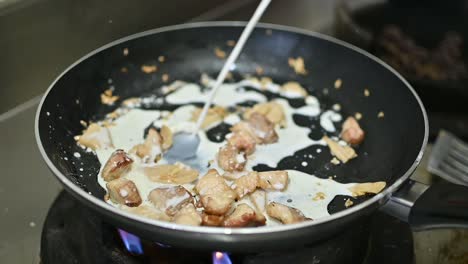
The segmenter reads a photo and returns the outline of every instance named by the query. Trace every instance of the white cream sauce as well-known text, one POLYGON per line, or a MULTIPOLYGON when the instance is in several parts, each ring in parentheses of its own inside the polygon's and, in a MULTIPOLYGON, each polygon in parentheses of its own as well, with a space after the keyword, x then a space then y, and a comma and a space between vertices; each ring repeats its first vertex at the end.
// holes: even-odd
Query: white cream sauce
MULTIPOLYGON (((115 120, 109 129, 114 148, 97 149, 96 153, 102 167, 115 149, 123 149, 128 152, 134 145, 144 143, 143 130, 151 124, 160 127, 166 124, 173 132, 184 131, 192 131, 195 125, 190 119, 195 108, 192 104, 180 107, 170 114, 165 111, 153 110, 131 109, 115 120)), ((293 109, 286 99, 279 99, 275 100, 283 107, 286 117, 286 128, 276 128, 278 135, 278 142, 266 145, 257 145, 255 153, 247 157, 246 171, 251 170, 255 165, 264 164, 274 168, 284 157, 292 155, 299 150, 314 145, 327 145, 322 140, 316 141, 309 138, 310 128, 297 126, 291 117, 295 113, 310 116, 320 116, 320 105, 316 97, 308 96, 304 107, 293 109)), ((286 190, 282 192, 267 192, 267 201, 275 201, 299 209, 308 217, 315 219, 327 216, 327 205, 337 195, 352 195, 348 189, 349 185, 341 184, 329 179, 325 180, 294 170, 289 170, 289 184, 286 190), (324 200, 318 200, 313 199, 319 191, 324 193, 324 200)), ((216 97, 214 103, 221 106, 232 106, 245 101, 266 102, 266 96, 254 91, 237 91, 244 85, 260 89, 260 84, 245 80, 235 84, 223 84, 220 88, 216 97)), ((149 165, 144 163, 136 156, 132 156, 133 161, 132 169, 125 177, 135 183, 143 200, 143 204, 149 204, 148 195, 155 187, 172 186, 151 181, 143 172, 144 167, 149 165)), ((199 135, 201 142, 197 153, 198 161, 201 165, 200 178, 209 169, 207 165, 211 164, 210 168, 216 168, 222 175, 223 171, 216 165, 216 156, 219 149, 224 143, 211 142, 204 131, 200 131, 199 135)), ((208 95, 207 91, 201 92, 199 84, 182 83, 177 89, 166 97, 167 102, 173 104, 185 104, 204 101, 208 95)), ((341 120, 341 114, 328 110, 321 115, 320 125, 326 130, 332 132, 336 130, 333 123, 341 120)), ((224 118, 224 122, 232 125, 240 121, 238 114, 231 114, 224 118)), ((279 92, 278 85, 269 83, 268 90, 279 92)), ((99 174, 97 182, 106 190, 106 183, 99 174)), ((193 191, 194 183, 184 185, 188 190, 193 191)), ((268 225, 277 225, 276 221, 269 219, 267 215, 268 225)), ((246 203, 252 205, 247 197, 237 203, 246 203)), ((164 158, 157 163, 162 164, 168 163, 164 158)), ((235 174, 242 175, 247 172, 241 172, 235 174)), ((245 157, 238 157, 239 161, 245 157)))

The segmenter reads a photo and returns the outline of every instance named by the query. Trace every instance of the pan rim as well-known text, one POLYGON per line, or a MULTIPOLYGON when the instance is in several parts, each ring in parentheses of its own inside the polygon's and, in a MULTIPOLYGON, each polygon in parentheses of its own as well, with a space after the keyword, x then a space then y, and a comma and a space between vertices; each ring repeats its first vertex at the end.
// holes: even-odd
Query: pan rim
POLYGON ((144 224, 167 229, 190 232, 201 234, 249 235, 268 234, 300 229, 325 224, 337 219, 346 217, 358 212, 378 202, 384 203, 391 195, 395 191, 410 177, 421 161, 428 142, 429 127, 427 113, 421 100, 413 88, 398 72, 378 58, 371 54, 351 44, 324 34, 304 29, 288 26, 266 23, 259 23, 256 28, 285 31, 317 38, 325 40, 352 50, 365 56, 379 64, 388 70, 403 82, 413 95, 420 107, 424 122, 424 137, 418 154, 414 162, 404 174, 382 192, 367 200, 357 205, 352 207, 314 221, 307 221, 295 224, 275 226, 267 226, 252 228, 231 228, 181 225, 169 222, 154 220, 133 214, 107 204, 104 200, 99 199, 89 194, 75 184, 62 174, 50 159, 43 146, 39 132, 39 119, 43 104, 50 92, 59 80, 72 69, 80 63, 104 50, 130 40, 168 31, 173 31, 191 28, 222 27, 242 27, 246 25, 246 22, 236 21, 208 21, 173 25, 149 30, 130 35, 111 42, 90 52, 76 61, 68 67, 52 82, 43 96, 36 111, 35 122, 35 136, 38 147, 42 157, 57 179, 64 185, 65 189, 70 190, 95 206, 116 216, 144 224))

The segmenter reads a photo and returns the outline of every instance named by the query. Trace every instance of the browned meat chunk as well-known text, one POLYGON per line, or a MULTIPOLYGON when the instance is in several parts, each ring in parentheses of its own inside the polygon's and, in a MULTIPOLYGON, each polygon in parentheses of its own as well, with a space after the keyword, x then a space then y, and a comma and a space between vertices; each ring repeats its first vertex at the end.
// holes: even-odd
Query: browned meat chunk
POLYGON ((348 117, 342 126, 341 138, 348 143, 353 145, 357 145, 361 143, 364 139, 365 135, 364 131, 361 128, 355 118, 351 117, 348 117))
POLYGON ((108 128, 92 122, 84 132, 83 130, 83 134, 78 137, 78 144, 84 147, 90 148, 94 150, 108 147, 112 147, 112 142, 110 134, 108 128))
MULTIPOLYGON (((341 145, 337 142, 331 139, 324 135, 323 139, 327 144, 330 149, 331 154, 337 157, 341 162, 345 163, 354 158, 358 156, 357 155, 353 148, 349 146, 345 146, 341 145)), ((333 161, 332 161, 334 163, 338 163, 333 161)))
POLYGON ((193 203, 193 199, 189 191, 187 191, 184 187, 180 186, 174 186, 172 187, 166 187, 156 188, 151 191, 148 196, 148 200, 152 202, 156 208, 164 212, 169 216, 173 216, 183 207, 187 204, 193 203))
POLYGON ((179 224, 197 226, 201 225, 202 221, 202 219, 199 213, 193 204, 189 203, 190 204, 187 204, 179 210, 173 218, 172 222, 179 224))
POLYGON ((223 226, 228 227, 236 227, 257 226, 264 225, 265 223, 265 219, 257 218, 257 214, 255 210, 248 205, 243 203, 238 205, 234 211, 223 221, 223 226))
POLYGON ((152 162, 156 162, 160 159, 162 151, 161 146, 162 138, 155 128, 150 128, 144 143, 143 144, 139 144, 133 147, 129 152, 135 153, 139 157, 145 162, 151 163, 152 162))
POLYGON ((207 226, 219 226, 223 223, 224 217, 225 216, 213 215, 212 215, 204 213, 202 215, 202 225, 207 226))
POLYGON ((280 221, 284 224, 291 224, 301 222, 308 220, 312 220, 310 218, 306 218, 298 209, 281 204, 274 202, 272 202, 267 205, 267 214, 271 217, 276 219, 280 221))
POLYGON ((252 154, 255 150, 256 144, 256 140, 254 136, 253 136, 248 132, 241 130, 232 134, 228 139, 228 144, 233 146, 239 150, 240 151, 245 152, 247 156, 248 155, 252 154))
POLYGON ((246 159, 245 153, 240 152, 236 147, 229 145, 225 145, 219 149, 217 160, 218 160, 218 164, 223 170, 231 172, 234 171, 241 171, 243 170, 247 160, 246 159))
POLYGON ((236 192, 239 198, 241 198, 250 193, 254 192, 256 189, 258 185, 259 181, 259 177, 257 172, 251 172, 235 180, 233 186, 232 186, 236 192))
POLYGON ((207 174, 199 180, 196 186, 196 190, 200 196, 200 200, 207 214, 219 215, 223 215, 228 212, 231 207, 233 202, 237 196, 235 192, 228 186, 223 178, 218 174, 216 170, 212 169, 213 170, 209 170, 207 174))
POLYGON ((133 162, 133 161, 123 150, 119 149, 114 152, 113 152, 111 156, 108 160, 103 168, 101 175, 105 181, 108 181, 113 180, 119 178, 130 169, 133 162))
POLYGON ((245 119, 249 119, 252 113, 258 113, 266 117, 271 123, 280 125, 281 126, 285 126, 286 124, 286 118, 282 105, 276 102, 271 101, 273 102, 261 103, 257 104, 252 108, 248 109, 244 112, 243 116, 245 119))
POLYGON ((142 202, 140 195, 136 186, 133 181, 123 178, 119 178, 108 182, 106 185, 110 199, 115 203, 116 203, 133 207, 139 206, 142 202))
POLYGON ((247 122, 243 121, 238 123, 234 125, 231 129, 234 133, 242 132, 248 134, 255 139, 257 144, 268 144, 277 142, 278 136, 274 128, 274 124, 269 121, 266 117, 261 114, 254 112, 249 115, 247 122))
POLYGON ((255 112, 250 115, 248 122, 250 126, 253 130, 256 136, 260 139, 262 145, 263 144, 269 144, 274 143, 278 141, 278 136, 274 128, 274 124, 271 122, 264 116, 258 113, 255 112))
POLYGON ((259 178, 259 182, 258 187, 259 187, 265 190, 271 190, 282 191, 287 188, 289 178, 288 177, 288 172, 286 171, 266 171, 264 172, 259 172, 258 174, 259 178))
POLYGON ((250 200, 254 206, 257 212, 266 213, 266 201, 267 203, 266 193, 264 190, 258 189, 257 190, 250 194, 249 196, 250 200))

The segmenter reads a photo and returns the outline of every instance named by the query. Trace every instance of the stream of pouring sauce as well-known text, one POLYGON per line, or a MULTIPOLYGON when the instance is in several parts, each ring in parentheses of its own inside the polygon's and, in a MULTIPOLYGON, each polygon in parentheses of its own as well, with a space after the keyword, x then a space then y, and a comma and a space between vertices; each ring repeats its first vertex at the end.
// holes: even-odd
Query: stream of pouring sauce
MULTIPOLYGON (((169 104, 182 105, 173 112, 132 108, 114 121, 112 126, 108 127, 114 148, 99 149, 95 151, 102 167, 115 149, 129 150, 135 145, 144 142, 144 129, 151 125, 158 127, 166 124, 174 133, 194 126, 194 122, 189 121, 195 106, 191 103, 204 102, 208 92, 203 90, 198 84, 189 83, 183 84, 178 83, 178 88, 173 92, 165 96, 165 102, 169 104)), ((245 171, 251 171, 257 164, 265 164, 274 168, 284 158, 292 155, 297 151, 313 145, 326 145, 322 140, 314 141, 308 135, 312 128, 298 126, 292 118, 293 114, 317 117, 322 113, 319 102, 315 97, 309 96, 305 99, 306 105, 294 109, 285 98, 278 98, 274 100, 283 106, 286 116, 286 128, 276 128, 279 139, 276 143, 265 145, 258 145, 254 154, 248 157, 245 171)), ((330 179, 323 179, 295 170, 288 170, 290 180, 287 189, 282 192, 267 192, 267 201, 275 201, 299 209, 309 218, 316 219, 328 216, 327 205, 338 195, 351 196, 349 188, 356 183, 342 184, 330 179), (316 198, 319 193, 321 198, 316 198)), ((225 84, 221 86, 215 99, 214 104, 225 107, 232 107, 247 101, 266 102, 268 98, 260 92, 260 83, 248 80, 244 80, 237 83, 225 84), (244 87, 249 87, 255 89, 246 91, 244 87)), ((215 168, 222 174, 223 170, 216 165, 216 155, 219 149, 224 143, 210 141, 205 131, 199 131, 200 145, 197 152, 198 162, 207 166, 201 166, 200 177, 204 175, 208 169, 215 168)), ((125 176, 135 183, 143 200, 143 205, 149 204, 147 197, 151 190, 157 187, 172 185, 153 182, 143 173, 144 168, 148 166, 135 156, 131 156, 135 161, 130 172, 125 176)), ((320 116, 320 125, 327 131, 335 131, 334 123, 342 119, 340 114, 332 110, 323 110, 327 113, 320 116)), ((290 98, 297 98, 298 95, 281 93, 277 84, 271 83, 266 87, 268 91, 290 98)), ((224 118, 224 123, 232 125, 241 120, 237 114, 230 114, 224 118)), ((99 172, 97 178, 101 187, 106 189, 106 183, 99 172)), ((267 225, 278 225, 276 221, 271 219, 267 216, 267 225)), ((246 203, 251 205, 249 199, 245 197, 237 203, 246 203)), ((193 189, 194 183, 183 185, 189 190, 193 189)), ((162 158, 157 164, 164 164, 168 162, 162 158)), ((108 199, 108 203, 119 207, 108 199)))

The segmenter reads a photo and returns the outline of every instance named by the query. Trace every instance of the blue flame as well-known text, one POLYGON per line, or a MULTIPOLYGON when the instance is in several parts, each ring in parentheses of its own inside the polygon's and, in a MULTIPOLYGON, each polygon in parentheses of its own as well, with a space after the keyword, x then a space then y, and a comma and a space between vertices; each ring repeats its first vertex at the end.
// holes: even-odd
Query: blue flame
POLYGON ((217 251, 212 253, 212 260, 213 264, 232 264, 232 262, 228 254, 224 252, 221 252, 217 251))
POLYGON ((141 242, 139 238, 139 237, 120 229, 118 229, 118 231, 127 251, 135 255, 139 255, 143 254, 143 250, 141 242))

